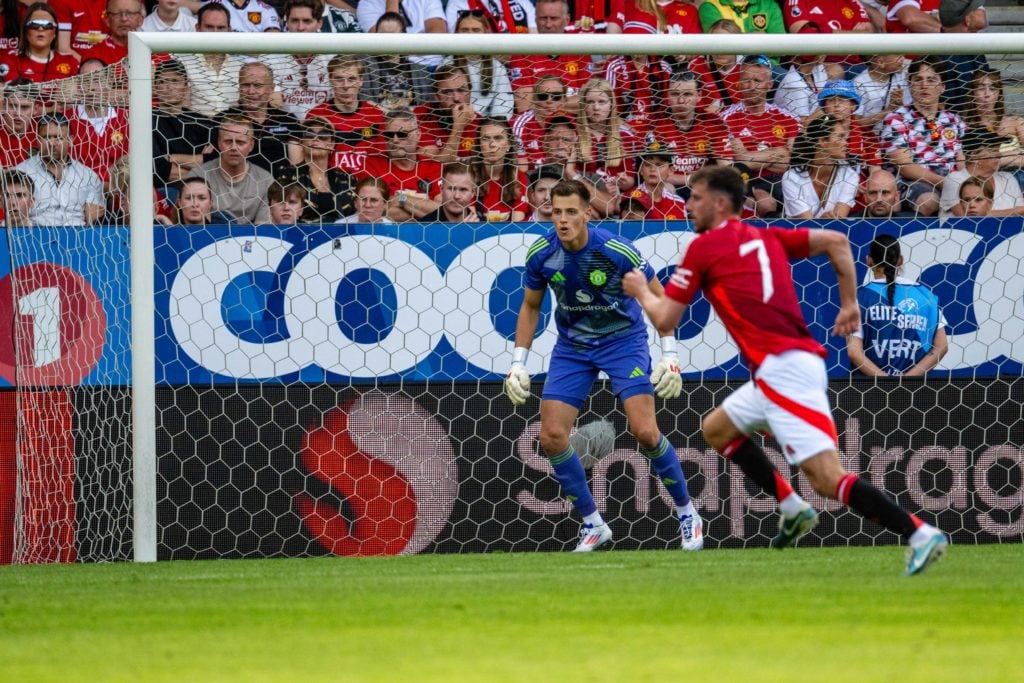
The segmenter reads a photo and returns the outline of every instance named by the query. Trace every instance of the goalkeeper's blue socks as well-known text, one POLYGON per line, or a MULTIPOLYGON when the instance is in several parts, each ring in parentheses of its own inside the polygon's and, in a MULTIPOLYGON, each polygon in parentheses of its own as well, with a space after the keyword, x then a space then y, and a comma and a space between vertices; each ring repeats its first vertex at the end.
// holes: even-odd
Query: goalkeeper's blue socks
POLYGON ((641 451, 650 461, 652 467, 665 486, 678 508, 684 508, 689 506, 691 500, 683 471, 674 448, 664 435, 661 435, 658 443, 654 448, 649 450, 641 446, 641 451))
POLYGON ((578 456, 570 445, 564 452, 548 456, 553 469, 555 477, 560 484, 563 492, 577 511, 586 519, 596 514, 597 509, 587 482, 585 470, 578 456))

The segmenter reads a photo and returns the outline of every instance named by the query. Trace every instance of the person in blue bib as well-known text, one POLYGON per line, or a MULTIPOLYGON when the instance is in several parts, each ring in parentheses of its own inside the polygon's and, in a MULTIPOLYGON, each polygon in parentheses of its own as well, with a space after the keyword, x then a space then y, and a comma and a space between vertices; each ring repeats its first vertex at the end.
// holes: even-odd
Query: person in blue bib
POLYGON ((880 234, 871 242, 867 263, 874 276, 873 280, 859 289, 858 297, 862 318, 862 329, 847 337, 847 348, 852 370, 867 376, 921 376, 934 367, 948 351, 948 340, 945 330, 946 324, 936 296, 925 286, 897 276, 898 270, 904 263, 898 239, 888 234, 880 234))
POLYGON ((558 339, 552 353, 542 396, 540 446, 564 492, 585 523, 575 552, 589 552, 612 541, 613 533, 596 508, 582 463, 568 437, 600 371, 606 372, 626 415, 631 432, 674 501, 684 550, 698 550, 703 547, 702 521, 691 500, 677 453, 656 425, 654 397, 678 398, 682 383, 674 329, 660 329, 662 356, 652 373, 647 328, 640 306, 622 291, 622 276, 641 267, 653 291, 663 291, 654 271, 631 242, 603 229, 589 227, 591 191, 580 181, 561 181, 550 190, 554 229, 536 241, 527 252, 524 299, 518 315, 512 364, 505 383, 505 392, 515 405, 523 405, 530 396, 530 378, 526 365, 547 288, 553 291, 558 339))

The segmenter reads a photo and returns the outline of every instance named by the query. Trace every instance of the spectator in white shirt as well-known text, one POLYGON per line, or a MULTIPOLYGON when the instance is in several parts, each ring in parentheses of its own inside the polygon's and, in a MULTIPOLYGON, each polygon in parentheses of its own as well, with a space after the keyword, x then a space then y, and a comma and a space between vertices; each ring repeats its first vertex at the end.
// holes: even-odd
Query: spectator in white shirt
POLYGON ((859 184, 860 170, 858 160, 849 157, 848 150, 849 124, 827 114, 811 120, 807 127, 796 139, 790 162, 790 168, 782 175, 782 186, 784 198, 784 217, 800 219, 821 218, 846 218, 854 205, 859 184))
MULTIPOLYGON (((406 33, 447 33, 448 29, 441 0, 360 0, 356 10, 358 20, 363 32, 374 32, 377 21, 384 12, 397 12, 405 18, 407 23, 406 33)), ((440 65, 443 58, 439 55, 409 56, 410 61, 422 64, 432 69, 440 65)))
MULTIPOLYGON (((239 55, 205 53, 177 55, 176 59, 185 67, 191 87, 192 97, 192 109, 206 117, 214 117, 236 102, 239 96, 238 85, 239 72, 246 59, 239 55)), ((215 33, 231 31, 231 17, 224 5, 214 2, 210 2, 202 6, 197 15, 196 31, 215 33)))
POLYGON ((91 169, 71 158, 71 137, 69 121, 62 113, 40 115, 37 124, 37 138, 40 152, 15 167, 29 176, 35 185, 35 205, 30 214, 33 224, 45 226, 77 226, 96 223, 104 214, 104 201, 102 180, 91 169))
POLYGON ((210 0, 220 4, 231 14, 232 32, 280 32, 280 20, 276 8, 260 0, 210 0))
POLYGON ((158 0, 156 7, 144 20, 140 30, 151 32, 194 32, 196 25, 196 19, 188 8, 182 6, 182 0, 158 0))

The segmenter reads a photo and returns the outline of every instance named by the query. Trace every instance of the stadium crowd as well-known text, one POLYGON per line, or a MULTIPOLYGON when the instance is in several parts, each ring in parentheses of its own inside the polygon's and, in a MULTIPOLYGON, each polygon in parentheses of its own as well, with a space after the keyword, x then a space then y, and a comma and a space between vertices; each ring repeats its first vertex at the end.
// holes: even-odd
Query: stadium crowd
MULTIPOLYGON (((1001 76, 981 55, 937 57, 796 55, 779 61, 759 55, 493 56, 226 55, 186 54, 154 56, 153 183, 159 221, 165 225, 222 222, 542 221, 550 218, 547 192, 561 178, 584 181, 598 217, 643 220, 685 219, 689 176, 707 165, 733 165, 748 178, 747 217, 821 219, 1023 215, 1024 118, 1007 113, 1001 76)), ((51 3, 5 0, 0 35, 0 161, 5 225, 93 224, 126 218, 128 133, 124 66, 131 31, 535 33, 683 33, 978 32, 988 25, 982 0, 790 0, 447 0, 210 0, 55 0, 51 3)))

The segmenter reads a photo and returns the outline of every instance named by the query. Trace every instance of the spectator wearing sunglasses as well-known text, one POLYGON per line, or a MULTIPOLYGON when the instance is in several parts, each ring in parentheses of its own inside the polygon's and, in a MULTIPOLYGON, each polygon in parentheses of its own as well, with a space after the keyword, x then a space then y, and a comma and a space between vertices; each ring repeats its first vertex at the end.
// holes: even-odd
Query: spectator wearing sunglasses
POLYGON ((440 66, 434 73, 434 102, 414 108, 414 112, 421 128, 421 154, 441 163, 446 163, 471 157, 479 119, 470 101, 470 82, 466 73, 452 64, 440 66))
POLYGON ((366 170, 360 177, 372 177, 381 179, 390 189, 390 197, 387 215, 396 222, 418 219, 435 210, 438 204, 430 198, 433 189, 441 179, 441 164, 420 155, 421 134, 416 117, 410 109, 399 108, 389 111, 386 115, 381 135, 384 139, 384 154, 373 154, 367 160, 366 170))
POLYGON ((73 56, 59 53, 57 49, 57 16, 53 8, 45 3, 39 2, 31 5, 27 8, 18 48, 0 56, 0 78, 7 82, 22 78, 38 83, 62 79, 77 74, 79 67, 78 59, 73 56))
POLYGON ((940 195, 945 178, 953 171, 962 168, 964 163, 961 141, 966 131, 966 125, 958 115, 942 107, 940 99, 944 89, 942 58, 927 56, 913 60, 907 70, 912 104, 900 108, 886 116, 880 134, 883 151, 887 162, 894 166, 901 185, 901 194, 920 216, 933 216, 938 212, 940 195))
POLYGON ((355 181, 351 175, 343 170, 332 166, 337 134, 334 128, 328 121, 310 116, 300 126, 293 144, 299 153, 299 163, 278 173, 277 179, 286 185, 296 183, 306 189, 307 195, 301 221, 309 223, 333 222, 355 211, 354 189, 355 181))
MULTIPOLYGON (((588 55, 519 55, 511 58, 508 64, 511 83, 516 102, 516 111, 521 113, 529 108, 531 90, 542 75, 556 75, 560 77, 570 97, 573 97, 594 72, 593 62, 588 55)), ((537 5, 538 21, 537 32, 541 34, 560 35, 565 33, 570 20, 569 10, 567 0, 538 0, 537 5)))
POLYGON ((542 143, 549 118, 556 113, 565 111, 567 94, 565 85, 558 75, 546 75, 539 78, 532 88, 531 99, 531 108, 512 119, 512 129, 518 143, 518 152, 532 168, 545 162, 542 143))

